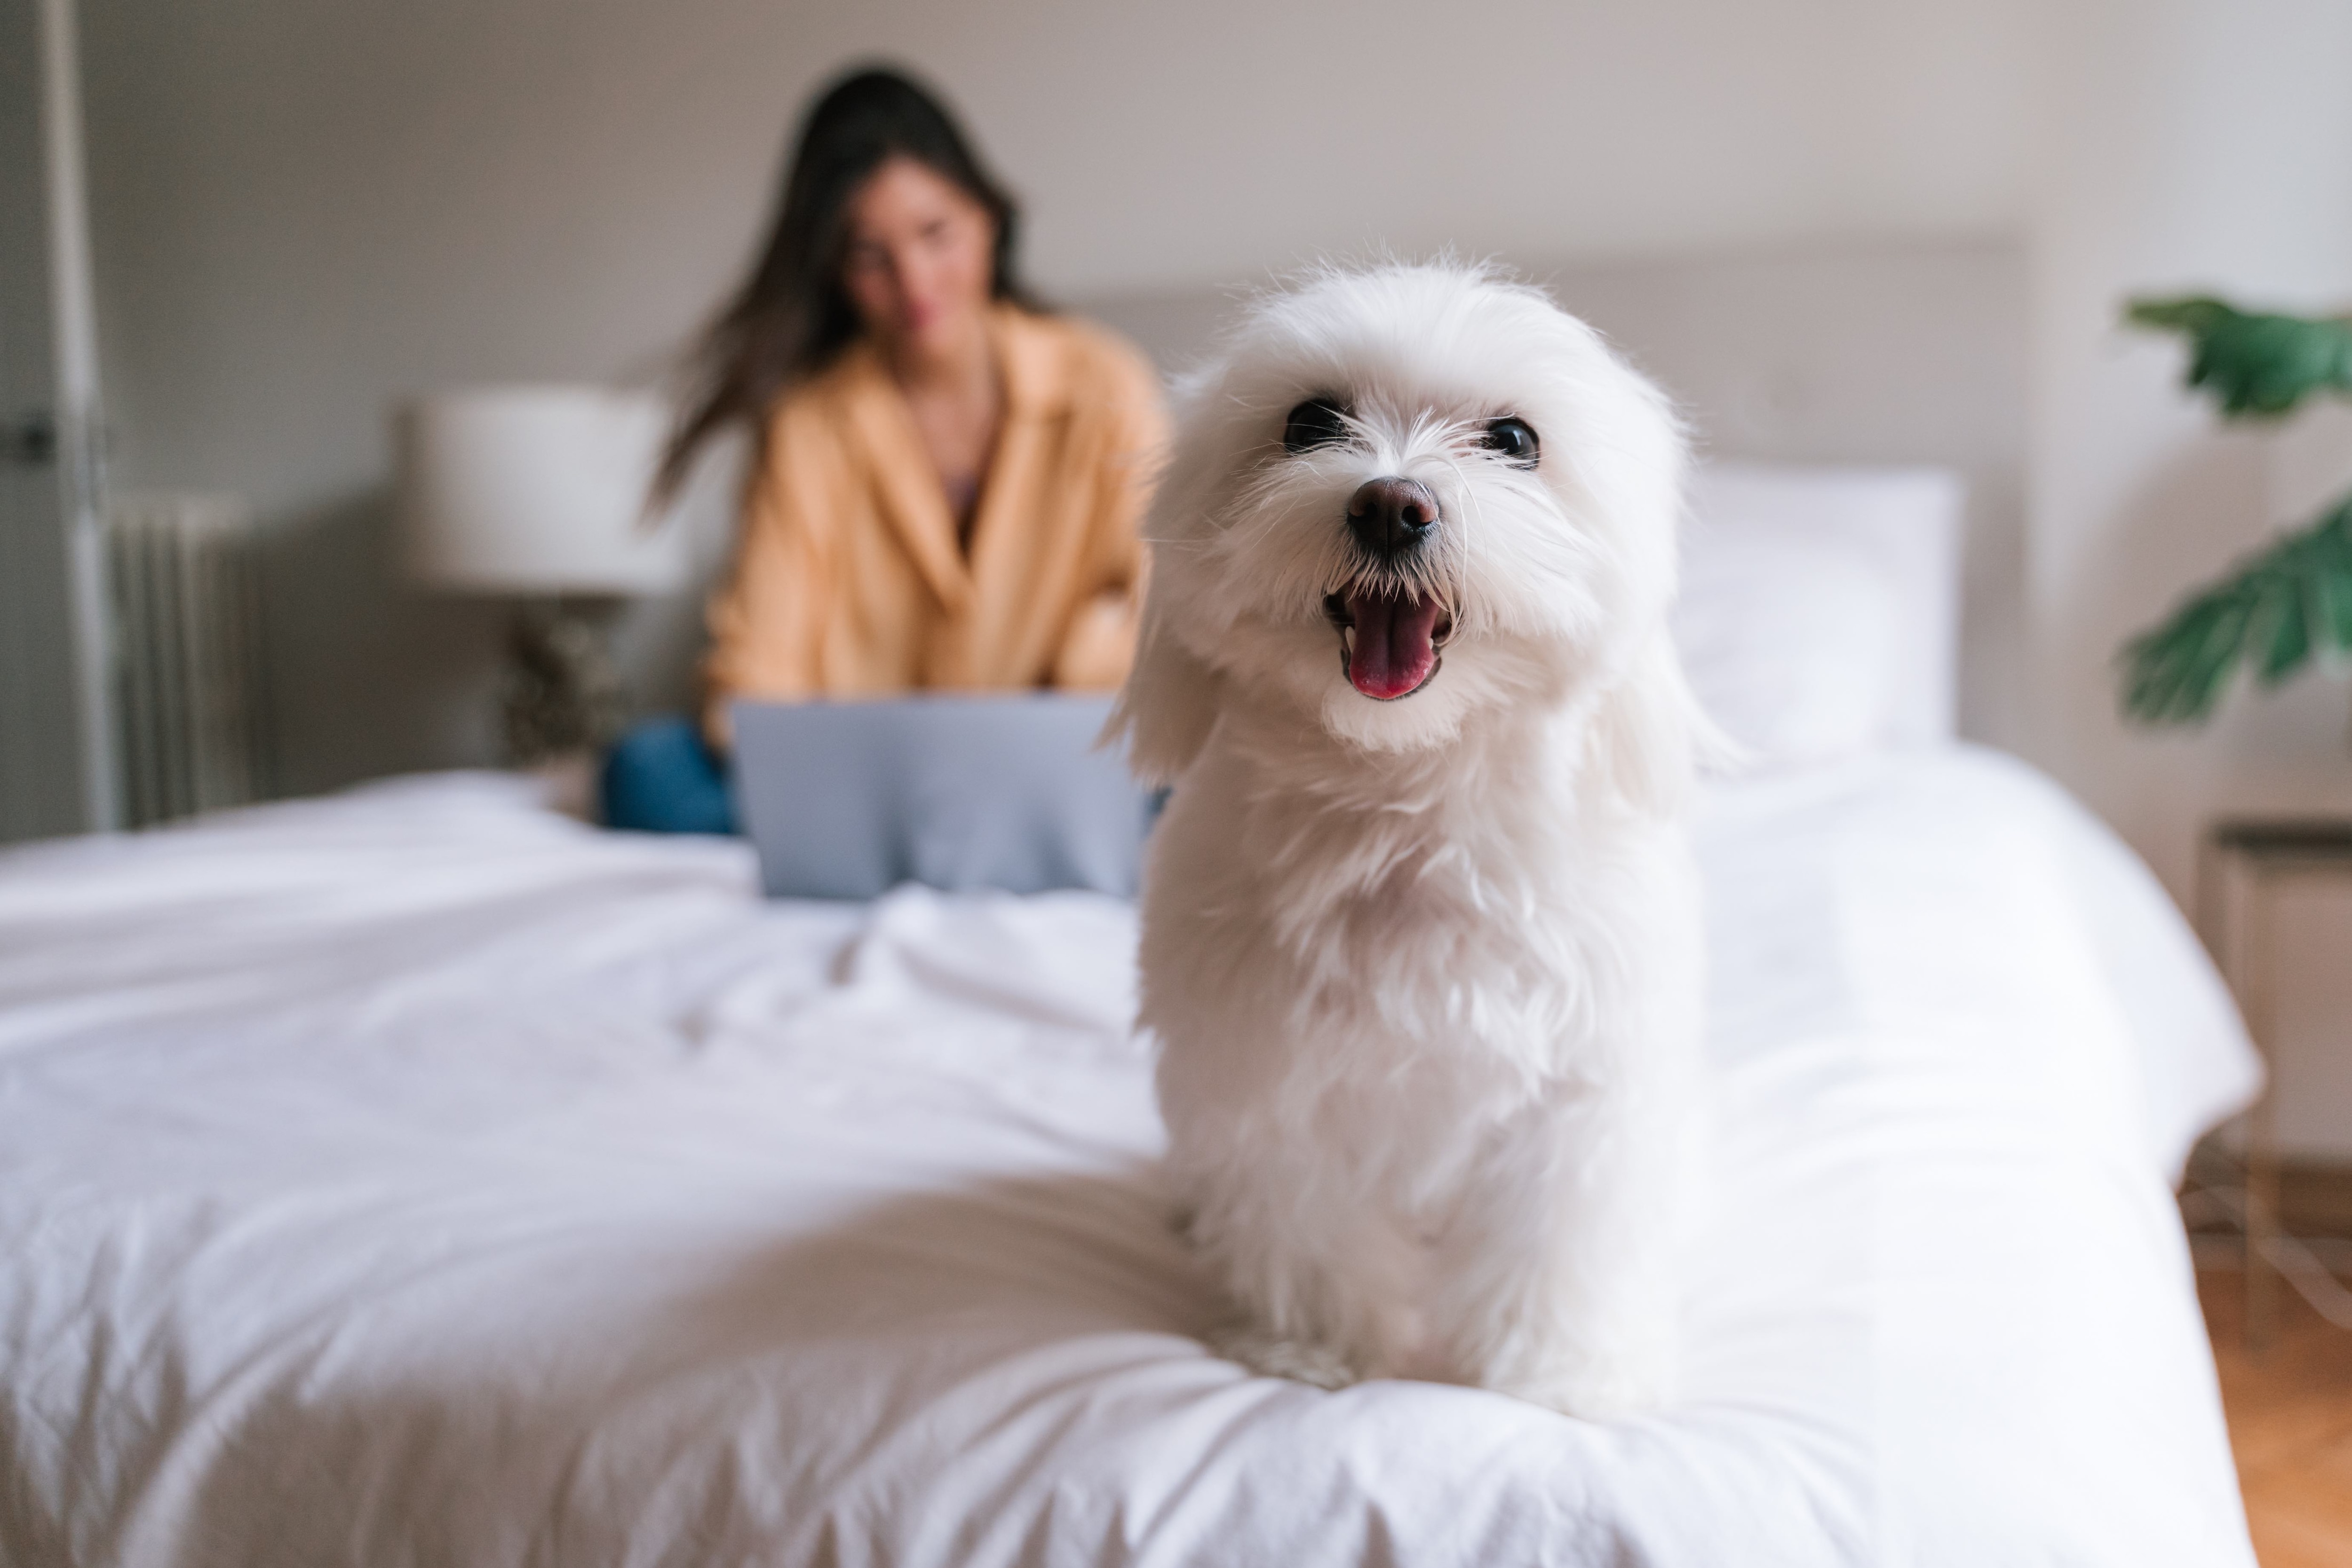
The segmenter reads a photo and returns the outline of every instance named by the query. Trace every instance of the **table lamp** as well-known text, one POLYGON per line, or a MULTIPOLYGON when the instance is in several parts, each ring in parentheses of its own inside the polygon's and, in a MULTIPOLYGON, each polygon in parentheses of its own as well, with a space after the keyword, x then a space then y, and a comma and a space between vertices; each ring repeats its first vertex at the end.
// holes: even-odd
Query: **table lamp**
POLYGON ((683 584, 688 567, 682 528, 647 514, 649 486, 668 426, 667 408, 653 395, 590 385, 476 387, 427 396, 401 408, 395 420, 400 521, 408 576, 436 590, 515 599, 504 695, 505 741, 509 760, 523 767, 600 746, 613 737, 624 718, 623 690, 606 646, 611 622, 625 597, 667 591, 683 584))

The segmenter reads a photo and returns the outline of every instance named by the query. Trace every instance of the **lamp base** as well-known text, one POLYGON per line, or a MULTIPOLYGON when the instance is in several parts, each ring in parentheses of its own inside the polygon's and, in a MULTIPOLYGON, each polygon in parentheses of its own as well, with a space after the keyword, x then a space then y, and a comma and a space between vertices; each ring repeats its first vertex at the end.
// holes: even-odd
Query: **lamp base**
POLYGON ((621 603, 619 598, 572 596, 530 601, 519 606, 509 629, 503 706, 506 753, 510 765, 528 768, 553 758, 599 749, 617 736, 625 719, 625 692, 609 653, 609 632, 621 603))

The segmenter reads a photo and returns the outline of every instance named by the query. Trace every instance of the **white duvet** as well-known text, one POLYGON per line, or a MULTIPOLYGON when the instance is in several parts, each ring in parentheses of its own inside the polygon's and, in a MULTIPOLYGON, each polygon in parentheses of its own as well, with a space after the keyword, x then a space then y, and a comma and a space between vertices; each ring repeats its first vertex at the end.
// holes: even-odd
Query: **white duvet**
POLYGON ((2168 1177, 2192 1134, 2249 1092, 2253 1063, 2210 969, 2143 870, 2046 783, 1987 754, 1944 752, 1717 789, 1701 839, 1712 904, 1718 1200, 1689 1314, 1687 1400, 1669 1415, 1614 1427, 1583 1424, 1483 1392, 1396 1381, 1330 1394, 1245 1375, 1197 1341, 1218 1306, 1165 1223, 1147 1059, 1129 1037, 1131 911, 1092 896, 954 900, 908 889, 866 907, 762 904, 742 845, 602 835, 540 810, 519 783, 475 776, 417 780, 112 842, 76 841, 0 856, 0 1561, 30 1564, 1633 1564, 2241 1565, 2252 1563, 2168 1177))

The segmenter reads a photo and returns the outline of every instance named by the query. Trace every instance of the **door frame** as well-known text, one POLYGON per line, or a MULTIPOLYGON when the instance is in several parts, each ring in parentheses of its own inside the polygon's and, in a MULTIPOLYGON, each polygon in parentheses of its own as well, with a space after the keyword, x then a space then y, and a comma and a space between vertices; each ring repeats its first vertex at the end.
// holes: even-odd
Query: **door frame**
POLYGON ((40 118, 48 243, 51 340, 55 368, 55 429, 72 639, 76 716, 86 829, 110 832, 122 825, 121 788, 114 714, 112 618, 104 534, 104 440, 87 190, 86 146, 75 0, 35 0, 39 40, 40 118))

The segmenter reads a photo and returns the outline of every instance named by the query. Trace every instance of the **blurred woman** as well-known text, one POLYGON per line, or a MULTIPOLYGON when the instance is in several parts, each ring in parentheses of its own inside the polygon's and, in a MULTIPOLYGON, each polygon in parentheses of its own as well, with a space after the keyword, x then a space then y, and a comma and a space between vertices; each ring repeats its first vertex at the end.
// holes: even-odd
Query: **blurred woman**
MULTIPOLYGON (((1042 310, 1021 286, 1015 263, 1019 213, 943 108, 905 76, 875 68, 846 77, 820 98, 803 128, 761 257, 697 350, 698 388, 661 467, 660 491, 674 492, 708 440, 747 424, 757 438, 731 574, 710 602, 703 737, 722 747, 732 698, 877 697, 920 690, 1111 689, 1130 661, 1141 555, 1137 531, 1165 421, 1155 376, 1139 354, 1104 331, 1042 310)), ((626 776, 642 736, 624 744, 608 773, 607 818, 619 825, 712 827, 709 818, 677 822, 626 776)), ((715 786, 718 763, 706 752, 700 765, 715 786)))

